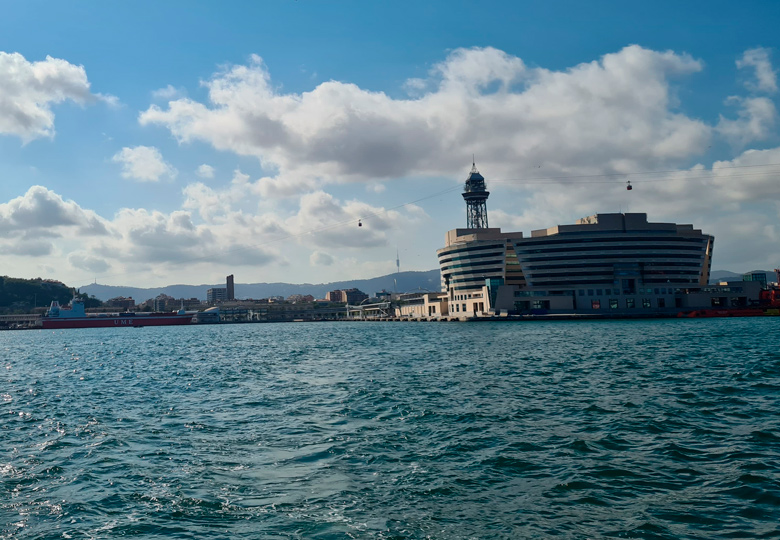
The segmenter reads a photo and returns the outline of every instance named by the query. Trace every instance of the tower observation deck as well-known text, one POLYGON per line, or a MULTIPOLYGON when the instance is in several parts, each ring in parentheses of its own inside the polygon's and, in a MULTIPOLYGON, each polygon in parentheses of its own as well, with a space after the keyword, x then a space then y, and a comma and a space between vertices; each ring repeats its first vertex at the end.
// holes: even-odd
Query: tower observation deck
POLYGON ((474 162, 469 176, 465 183, 464 191, 462 195, 467 205, 467 228, 474 229, 484 229, 488 228, 488 220, 486 202, 490 193, 486 190, 484 177, 477 170, 474 162))

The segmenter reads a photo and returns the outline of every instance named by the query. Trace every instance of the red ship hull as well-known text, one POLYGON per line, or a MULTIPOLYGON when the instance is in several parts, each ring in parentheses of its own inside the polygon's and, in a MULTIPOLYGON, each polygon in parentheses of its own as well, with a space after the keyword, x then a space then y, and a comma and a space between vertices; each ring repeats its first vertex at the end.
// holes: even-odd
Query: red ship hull
POLYGON ((183 325, 191 324, 193 316, 192 314, 181 315, 174 313, 155 313, 151 314, 133 314, 102 316, 50 318, 46 317, 42 318, 42 329, 50 329, 91 328, 160 326, 183 325))

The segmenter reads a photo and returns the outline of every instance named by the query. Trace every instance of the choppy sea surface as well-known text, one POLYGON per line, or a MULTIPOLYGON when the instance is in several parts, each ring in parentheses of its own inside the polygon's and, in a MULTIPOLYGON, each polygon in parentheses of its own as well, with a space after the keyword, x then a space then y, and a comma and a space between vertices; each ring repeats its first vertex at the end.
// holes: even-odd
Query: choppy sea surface
POLYGON ((310 323, 0 332, 0 538, 311 538, 315 539, 530 538, 780 538, 780 318, 695 320, 479 323, 310 323))

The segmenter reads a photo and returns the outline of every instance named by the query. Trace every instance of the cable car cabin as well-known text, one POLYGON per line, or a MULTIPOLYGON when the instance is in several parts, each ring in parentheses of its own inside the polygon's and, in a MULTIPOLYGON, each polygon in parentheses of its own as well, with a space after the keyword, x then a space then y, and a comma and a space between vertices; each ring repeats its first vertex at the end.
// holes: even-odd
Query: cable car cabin
POLYGON ((627 184, 626 189, 629 191, 631 191, 633 188, 630 181, 627 181, 627 184))

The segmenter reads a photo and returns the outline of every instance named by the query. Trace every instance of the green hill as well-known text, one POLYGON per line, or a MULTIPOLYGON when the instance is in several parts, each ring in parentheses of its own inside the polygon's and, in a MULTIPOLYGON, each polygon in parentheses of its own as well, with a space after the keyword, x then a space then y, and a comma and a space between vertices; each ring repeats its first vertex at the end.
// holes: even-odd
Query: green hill
MULTIPOLYGON (((33 312, 35 308, 46 308, 54 299, 61 304, 67 304, 77 292, 75 289, 55 280, 13 278, 6 276, 0 276, 0 313, 28 313, 33 312)), ((87 297, 84 293, 77 295, 85 300, 85 304, 89 307, 101 304, 96 299, 87 297)))

